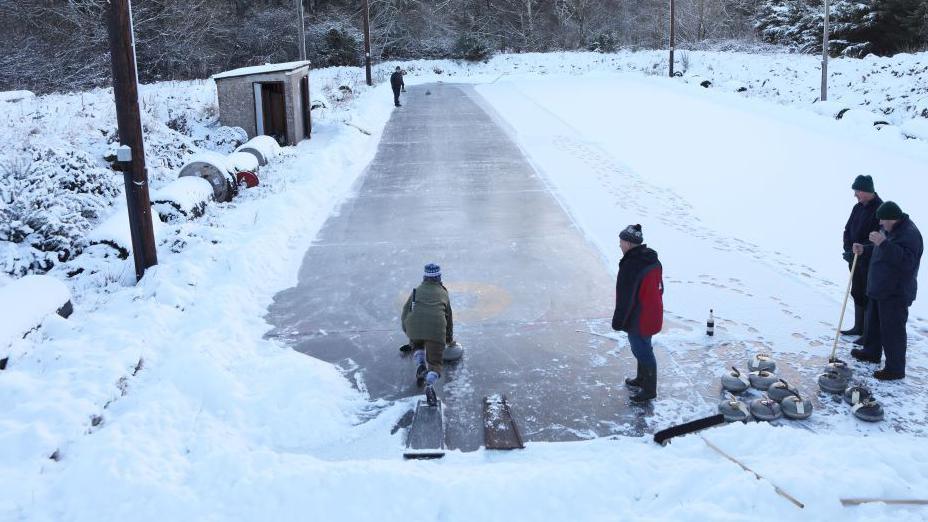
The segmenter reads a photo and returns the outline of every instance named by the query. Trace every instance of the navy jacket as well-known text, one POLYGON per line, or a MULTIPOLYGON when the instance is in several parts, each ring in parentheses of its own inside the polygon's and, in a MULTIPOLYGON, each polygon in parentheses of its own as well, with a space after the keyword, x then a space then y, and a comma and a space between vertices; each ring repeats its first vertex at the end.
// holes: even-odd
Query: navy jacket
POLYGON ((393 90, 398 90, 402 87, 404 87, 404 83, 403 76, 402 72, 398 71, 391 74, 390 79, 391 86, 393 90))
POLYGON ((868 257, 872 254, 872 245, 868 237, 871 232, 879 230, 879 221, 876 217, 876 210, 883 202, 877 194, 869 203, 865 205, 860 203, 855 204, 844 229, 843 238, 843 249, 846 254, 851 252, 853 243, 859 243, 866 246, 864 253, 861 257, 860 261, 866 261, 868 257))
POLYGON ((915 300, 917 291, 917 278, 920 262, 923 252, 923 242, 921 234, 913 222, 906 215, 902 220, 898 221, 891 232, 887 232, 887 239, 880 245, 874 247, 870 265, 867 289, 867 295, 871 298, 879 300, 894 298, 902 298, 910 305, 915 300))

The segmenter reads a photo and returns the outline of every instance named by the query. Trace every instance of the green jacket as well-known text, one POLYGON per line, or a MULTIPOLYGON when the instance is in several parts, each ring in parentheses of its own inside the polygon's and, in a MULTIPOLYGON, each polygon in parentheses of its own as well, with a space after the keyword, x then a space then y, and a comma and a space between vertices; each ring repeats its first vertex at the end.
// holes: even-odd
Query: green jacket
POLYGON ((413 292, 407 300, 404 306, 401 319, 403 330, 412 341, 431 341, 443 343, 449 343, 453 338, 453 329, 452 310, 448 293, 445 287, 439 282, 424 281, 413 292))

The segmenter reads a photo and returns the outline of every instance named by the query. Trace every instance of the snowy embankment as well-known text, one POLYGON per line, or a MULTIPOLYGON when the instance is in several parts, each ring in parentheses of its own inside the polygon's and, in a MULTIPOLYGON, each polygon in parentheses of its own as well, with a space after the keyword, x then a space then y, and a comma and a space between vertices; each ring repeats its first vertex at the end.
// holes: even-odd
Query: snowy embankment
MULTIPOLYGON (((68 320, 53 318, 37 332, 12 344, 12 365, 0 375, 0 398, 8 405, 0 425, 0 519, 80 520, 307 519, 385 520, 432 519, 749 519, 759 514, 790 519, 924 520, 924 511, 876 505, 844 509, 841 497, 914 498, 928 491, 928 455, 920 437, 879 431, 820 434, 765 425, 728 426, 705 436, 808 505, 802 511, 692 436, 663 449, 646 440, 624 438, 565 444, 533 444, 523 453, 452 453, 440 463, 400 461, 401 434, 388 432, 404 408, 367 401, 331 366, 261 337, 268 329, 263 317, 274 293, 293 283, 305 249, 371 158, 390 111, 388 87, 357 89, 358 71, 322 71, 330 90, 344 80, 362 95, 316 116, 313 140, 287 150, 282 161, 263 173, 261 185, 228 204, 210 206, 202 220, 167 227, 159 252, 160 265, 133 287, 72 279, 76 313, 68 320), (369 137, 341 123, 346 117, 372 133, 369 137)), ((643 222, 647 239, 665 258, 669 309, 680 322, 702 321, 709 304, 723 310, 722 335, 750 338, 763 328, 767 345, 802 350, 826 335, 837 314, 841 269, 838 235, 850 203, 848 186, 859 165, 899 170, 899 178, 874 171, 879 192, 900 202, 917 222, 928 213, 913 199, 923 185, 906 186, 905 168, 923 164, 922 144, 896 136, 892 141, 861 125, 850 129, 810 111, 816 84, 813 57, 691 53, 691 70, 734 78, 746 70, 751 85, 767 84, 739 94, 719 94, 673 80, 613 75, 614 71, 660 71, 659 53, 500 56, 483 66, 421 61, 408 64, 407 83, 432 81, 497 82, 480 90, 501 115, 572 214, 612 263, 616 230, 628 222, 643 222), (807 132, 809 150, 776 152, 757 159, 753 145, 807 132), (813 163, 817 147, 842 151, 834 160, 813 163), (758 116, 781 125, 758 136, 758 116), (737 99, 745 95, 765 98, 796 109, 737 99), (716 141, 726 143, 724 150, 703 151, 716 141), (664 140, 677 144, 670 152, 657 145, 664 140), (678 129, 661 124, 675 114, 678 129), (756 172, 750 184, 739 172, 756 172)), ((78 111, 91 97, 102 112, 109 102, 104 91, 94 94, 42 97, 3 112, 35 110, 47 115, 36 133, 17 122, 13 140, 59 140, 101 157, 108 145, 93 137, 95 111, 78 111)), ((857 104, 925 85, 903 72, 928 58, 917 54, 884 71, 888 60, 836 61, 834 69, 848 76, 873 69, 879 92, 849 85, 857 104)), ((162 125, 178 96, 190 97, 189 110, 200 114, 213 104, 209 84, 151 86, 152 126, 162 125)), ((900 93, 889 117, 907 121, 917 116, 900 93)), ((171 166, 153 172, 154 187, 171 179, 171 166)), ((164 143, 180 138, 163 129, 164 143)))

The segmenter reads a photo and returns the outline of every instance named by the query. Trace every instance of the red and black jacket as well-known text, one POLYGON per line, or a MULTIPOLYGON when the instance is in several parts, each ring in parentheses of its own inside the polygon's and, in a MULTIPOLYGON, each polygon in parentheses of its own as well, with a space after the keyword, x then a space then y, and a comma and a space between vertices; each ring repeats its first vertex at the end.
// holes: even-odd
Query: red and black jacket
POLYGON ((662 267, 656 252, 645 245, 641 245, 628 251, 620 261, 616 285, 616 305, 611 327, 618 331, 624 331, 643 336, 653 335, 661 331, 663 319, 663 307, 662 296, 663 292, 662 267))

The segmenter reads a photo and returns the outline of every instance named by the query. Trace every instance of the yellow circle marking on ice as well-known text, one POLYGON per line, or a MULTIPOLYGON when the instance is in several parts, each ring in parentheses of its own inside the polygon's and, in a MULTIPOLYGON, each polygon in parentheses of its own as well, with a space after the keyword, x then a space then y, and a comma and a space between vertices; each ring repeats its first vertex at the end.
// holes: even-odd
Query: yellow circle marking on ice
MULTIPOLYGON (((449 292, 453 310, 453 317, 455 322, 485 321, 494 318, 506 310, 512 303, 511 293, 502 288, 491 284, 476 282, 455 282, 451 283, 444 283, 449 292)), ((398 302, 401 308, 408 298, 410 291, 404 290, 398 302)))

